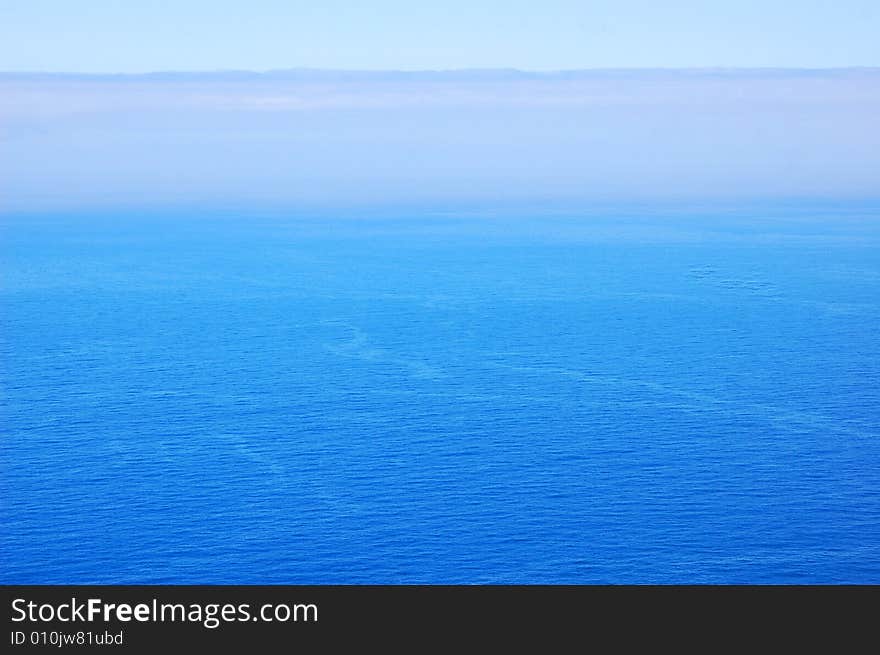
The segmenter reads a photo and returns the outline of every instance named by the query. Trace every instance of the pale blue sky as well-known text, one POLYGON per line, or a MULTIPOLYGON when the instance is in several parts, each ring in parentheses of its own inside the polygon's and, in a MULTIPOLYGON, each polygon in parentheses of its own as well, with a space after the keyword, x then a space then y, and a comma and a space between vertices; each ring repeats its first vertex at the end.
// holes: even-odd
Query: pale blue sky
POLYGON ((140 72, 162 70, 270 69, 302 67, 360 69, 432 69, 506 67, 540 70, 606 67, 824 67, 880 65, 880 2, 876 0, 666 0, 522 0, 418 2, 399 0, 297 2, 289 0, 176 0, 147 2, 120 0, 0 0, 0 71, 140 72))

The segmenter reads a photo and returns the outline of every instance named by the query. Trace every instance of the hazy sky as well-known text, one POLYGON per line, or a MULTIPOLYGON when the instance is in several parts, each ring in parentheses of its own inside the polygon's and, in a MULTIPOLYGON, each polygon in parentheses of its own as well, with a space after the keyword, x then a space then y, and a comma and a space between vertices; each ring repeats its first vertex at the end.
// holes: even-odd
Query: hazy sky
POLYGON ((115 1, 0 0, 0 71, 97 73, 162 71, 270 70, 299 68, 415 71, 513 67, 530 71, 644 67, 656 70, 528 76, 507 71, 441 75, 422 73, 155 76, 151 78, 0 76, 0 211, 153 206, 298 206, 428 203, 569 203, 666 199, 816 198, 876 198, 880 192, 880 68, 827 69, 880 66, 880 0, 796 1, 513 0, 473 2, 229 0, 115 1), (657 71, 665 67, 771 67, 788 71, 657 71))
POLYGON ((143 2, 122 0, 0 0, 0 71, 138 72, 162 70, 273 69, 299 67, 362 69, 437 69, 487 67, 512 67, 540 70, 603 67, 692 67, 719 66, 824 67, 880 65, 880 2, 876 0, 593 0, 445 0, 439 3, 404 0, 341 1, 251 0, 176 0, 143 2))
POLYGON ((464 74, 450 75, 411 74, 246 76, 208 75, 146 78, 0 77, 0 209, 21 210, 167 206, 250 207, 357 206, 420 203, 439 207, 465 203, 560 203, 572 206, 609 201, 792 198, 876 198, 880 189, 880 69, 846 71, 636 72, 565 75, 464 74))

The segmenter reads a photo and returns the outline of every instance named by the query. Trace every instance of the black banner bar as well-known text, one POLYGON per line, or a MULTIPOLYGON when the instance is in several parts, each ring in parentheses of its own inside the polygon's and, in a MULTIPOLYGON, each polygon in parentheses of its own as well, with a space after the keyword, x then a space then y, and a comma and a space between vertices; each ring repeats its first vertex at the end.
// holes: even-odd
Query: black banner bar
POLYGON ((4 652, 30 652, 34 650, 106 649, 149 652, 220 648, 270 650, 341 646, 356 641, 379 644, 457 643, 476 635, 494 642, 542 643, 561 638, 590 644, 601 635, 621 646, 647 638, 676 643, 692 641, 706 630, 727 641, 751 632, 770 631, 778 637, 852 636, 872 629, 878 600, 878 587, 725 587, 703 586, 662 587, 586 586, 6 586, 2 589, 6 628, 4 652))

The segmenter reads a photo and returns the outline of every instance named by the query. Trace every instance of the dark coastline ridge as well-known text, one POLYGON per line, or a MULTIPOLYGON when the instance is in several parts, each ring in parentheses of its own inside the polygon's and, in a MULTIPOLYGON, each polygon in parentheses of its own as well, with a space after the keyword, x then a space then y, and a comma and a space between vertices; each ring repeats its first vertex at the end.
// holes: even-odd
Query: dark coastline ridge
POLYGON ((484 82, 610 80, 617 79, 759 79, 776 78, 783 79, 880 77, 880 67, 784 68, 701 67, 697 68, 606 68, 539 71, 508 68, 429 70, 360 70, 297 68, 260 71, 238 70, 194 71, 158 71, 134 73, 36 72, 0 71, 0 81, 212 81, 221 82, 244 81, 285 81, 308 82, 380 81, 484 82))

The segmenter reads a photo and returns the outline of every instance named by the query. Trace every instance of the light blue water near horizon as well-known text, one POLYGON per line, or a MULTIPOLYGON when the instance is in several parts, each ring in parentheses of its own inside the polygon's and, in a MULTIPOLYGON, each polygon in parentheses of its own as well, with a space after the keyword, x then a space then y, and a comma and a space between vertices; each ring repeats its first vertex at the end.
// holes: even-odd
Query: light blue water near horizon
POLYGON ((0 580, 15 583, 880 583, 880 207, 859 210, 754 208, 731 212, 506 217, 410 214, 362 217, 145 214, 6 216, 2 222, 2 479, 0 580))

